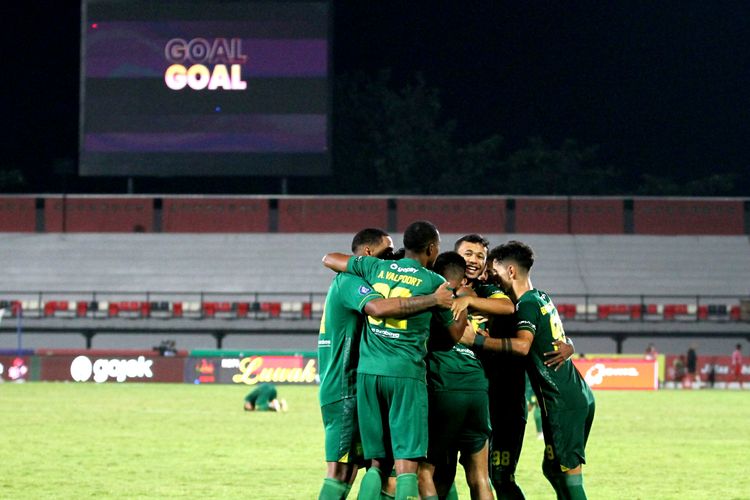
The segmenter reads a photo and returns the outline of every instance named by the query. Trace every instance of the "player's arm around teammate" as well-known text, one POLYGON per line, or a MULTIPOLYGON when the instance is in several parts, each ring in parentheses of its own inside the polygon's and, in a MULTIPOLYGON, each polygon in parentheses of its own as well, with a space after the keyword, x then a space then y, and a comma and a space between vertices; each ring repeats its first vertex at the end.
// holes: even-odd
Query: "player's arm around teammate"
POLYGON ((517 313, 516 338, 491 339, 476 335, 474 343, 481 348, 529 357, 528 373, 542 410, 545 444, 544 474, 555 490, 559 498, 586 499, 582 476, 582 465, 585 461, 585 447, 594 416, 595 406, 593 394, 589 386, 570 361, 566 360, 552 368, 546 361, 545 353, 547 346, 555 341, 567 339, 557 310, 547 294, 534 288, 530 278, 530 271, 534 261, 534 254, 529 246, 517 241, 511 241, 492 250, 488 259, 503 287, 516 305, 517 313))

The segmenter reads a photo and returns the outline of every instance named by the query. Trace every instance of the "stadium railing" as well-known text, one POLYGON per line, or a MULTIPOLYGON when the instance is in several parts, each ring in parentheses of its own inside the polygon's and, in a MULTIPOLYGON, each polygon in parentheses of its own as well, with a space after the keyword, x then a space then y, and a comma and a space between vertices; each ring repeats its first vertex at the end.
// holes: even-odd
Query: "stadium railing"
MULTIPOLYGON (((325 294, 318 292, 266 292, 262 293, 212 292, 158 292, 42 291, 34 292, 0 291, 0 307, 5 318, 21 317, 40 319, 54 318, 74 320, 84 318, 106 319, 111 318, 148 319, 189 319, 264 320, 285 319, 312 320, 321 319, 325 294)), ((582 294, 578 295, 557 295, 556 303, 559 314, 565 320, 595 322, 750 322, 750 296, 685 295, 658 296, 652 295, 604 295, 582 294)))

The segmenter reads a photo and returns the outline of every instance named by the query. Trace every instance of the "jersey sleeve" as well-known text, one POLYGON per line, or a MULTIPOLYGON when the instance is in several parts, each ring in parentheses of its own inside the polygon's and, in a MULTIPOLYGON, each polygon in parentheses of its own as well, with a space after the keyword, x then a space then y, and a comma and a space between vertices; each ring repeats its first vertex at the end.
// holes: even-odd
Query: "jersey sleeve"
MULTIPOLYGON (((448 327, 455 322, 451 309, 435 308, 433 310, 433 318, 437 320, 439 324, 443 325, 444 327, 448 327)), ((447 280, 444 277, 436 273, 432 273, 433 281, 433 292, 447 280)))
POLYGON ((372 281, 371 275, 376 272, 376 268, 381 261, 375 257, 367 256, 351 256, 348 262, 346 272, 360 277, 368 281, 372 281))
POLYGON ((435 317, 439 323, 443 325, 444 327, 448 327, 456 321, 453 318, 452 311, 449 309, 438 308, 433 310, 433 317, 435 317))
POLYGON ((501 288, 496 285, 492 284, 485 284, 482 291, 485 298, 500 299, 504 298, 509 299, 509 297, 505 294, 501 288))
POLYGON ((347 276, 348 279, 342 281, 339 286, 339 296, 343 306, 348 309, 359 312, 363 312, 365 305, 371 301, 377 299, 384 298, 383 295, 372 289, 371 285, 361 278, 357 276, 347 276))
POLYGON ((532 302, 519 302, 517 308, 516 314, 517 320, 517 330, 525 330, 531 332, 532 334, 536 334, 536 326, 538 322, 538 307, 532 302))

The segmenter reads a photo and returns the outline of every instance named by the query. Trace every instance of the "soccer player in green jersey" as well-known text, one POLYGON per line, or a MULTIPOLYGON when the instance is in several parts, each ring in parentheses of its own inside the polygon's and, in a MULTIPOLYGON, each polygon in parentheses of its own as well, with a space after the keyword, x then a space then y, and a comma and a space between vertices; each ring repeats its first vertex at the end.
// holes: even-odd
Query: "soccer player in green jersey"
MULTIPOLYGON (((318 345, 320 380, 319 396, 325 432, 327 471, 319 496, 321 500, 345 498, 351 486, 362 458, 362 452, 358 429, 356 405, 356 372, 359 355, 359 342, 364 323, 363 312, 375 316, 387 316, 402 317, 437 305, 446 308, 452 304, 452 293, 445 285, 433 294, 403 299, 399 298, 386 299, 361 278, 352 274, 340 273, 334 279, 327 294, 320 326, 318 345)), ((365 228, 353 237, 352 248, 354 255, 364 256, 387 257, 393 250, 393 241, 385 231, 375 228, 365 228)))
MULTIPOLYGON (((429 402, 429 442, 427 460, 419 466, 419 488, 423 499, 442 498, 457 498, 452 487, 455 477, 458 453, 460 453, 472 499, 486 500, 493 498, 488 475, 488 456, 490 432, 488 384, 482 365, 470 348, 456 343, 440 325, 433 324, 428 342, 427 371, 429 402)), ((434 271, 444 276, 460 297, 466 278, 466 260, 456 252, 446 252, 439 255, 434 265, 434 271)))
MULTIPOLYGON (((490 467, 490 478, 499 500, 516 500, 525 498, 515 479, 515 472, 521 451, 527 418, 525 393, 525 364, 522 358, 510 358, 486 351, 479 354, 489 382, 489 396, 492 431, 490 467)), ((484 330, 493 338, 509 337, 515 335, 514 304, 498 285, 493 282, 491 273, 487 272, 486 266, 489 249, 489 241, 479 234, 469 234, 457 239, 455 249, 467 262, 466 277, 475 293, 456 299, 453 307, 454 313, 468 307, 471 317, 486 317, 488 321, 484 323, 472 322, 476 330, 484 330)))
POLYGON ((532 287, 530 271, 534 261, 534 254, 529 246, 517 241, 511 241, 493 249, 489 255, 488 260, 504 288, 516 305, 517 325, 516 337, 496 339, 475 337, 484 350, 509 353, 527 357, 529 378, 542 410, 542 420, 545 443, 545 453, 542 467, 545 476, 555 489, 558 499, 586 499, 582 476, 582 466, 585 462, 585 447, 593 420, 595 407, 593 393, 570 360, 556 357, 551 367, 549 357, 545 356, 546 347, 555 342, 565 342, 566 336, 558 313, 549 295, 532 287))
POLYGON ((270 383, 262 383, 245 396, 244 409, 247 411, 274 411, 278 412, 287 410, 287 406, 286 401, 277 399, 277 391, 275 386, 270 383))
MULTIPOLYGON (((466 325, 465 315, 455 322, 450 310, 434 310, 415 314, 402 319, 369 316, 360 347, 360 358, 357 377, 357 399, 359 424, 365 458, 372 459, 373 465, 365 475, 360 486, 360 498, 379 498, 382 483, 386 476, 379 471, 390 471, 394 459, 397 475, 396 499, 418 498, 417 471, 419 462, 427 455, 427 401, 425 356, 431 318, 435 314, 449 330, 454 341, 460 338, 466 325)), ((440 235, 434 225, 426 221, 418 221, 409 225, 404 232, 405 257, 395 261, 384 261, 371 257, 352 257, 342 254, 329 254, 324 257, 324 264, 333 270, 350 272, 362 277, 385 297, 402 298, 432 294, 446 279, 429 270, 439 253, 440 235)))

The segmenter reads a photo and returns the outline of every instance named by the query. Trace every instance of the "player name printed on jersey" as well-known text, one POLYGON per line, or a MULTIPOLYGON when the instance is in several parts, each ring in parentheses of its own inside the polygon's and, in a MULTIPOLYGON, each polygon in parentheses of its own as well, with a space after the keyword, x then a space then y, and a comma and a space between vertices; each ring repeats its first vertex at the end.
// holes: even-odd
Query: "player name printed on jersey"
POLYGON ((598 389, 621 390, 625 389, 638 390, 658 390, 658 362, 654 360, 647 360, 640 358, 587 358, 573 360, 574 364, 592 389, 598 389))

